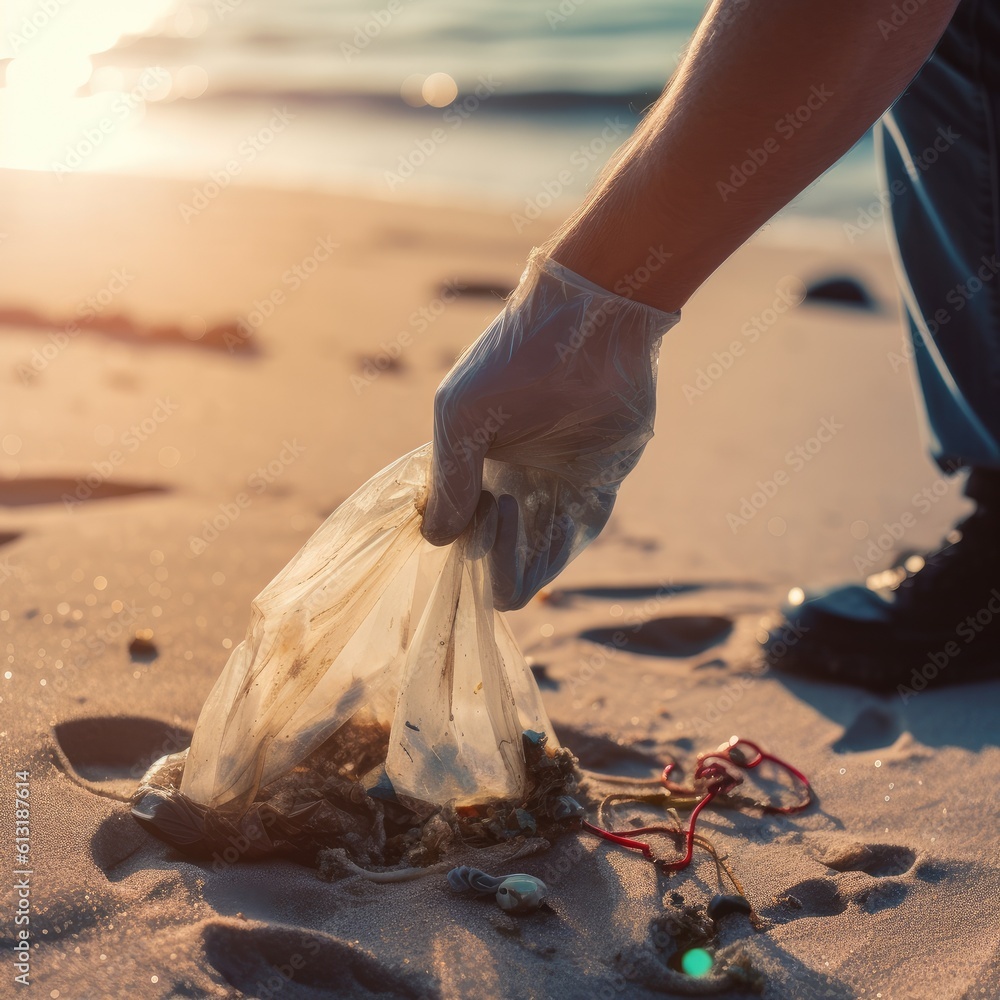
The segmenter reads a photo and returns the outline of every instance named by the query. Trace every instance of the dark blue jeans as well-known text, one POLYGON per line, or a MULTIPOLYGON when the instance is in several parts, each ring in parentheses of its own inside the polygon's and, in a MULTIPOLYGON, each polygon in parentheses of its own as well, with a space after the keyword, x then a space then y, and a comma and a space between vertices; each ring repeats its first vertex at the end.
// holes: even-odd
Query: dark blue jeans
POLYGON ((1000 471, 1000 157, 1000 5, 992 0, 963 0, 931 58, 879 124, 878 133, 896 248, 899 280, 912 337, 914 361, 927 414, 934 457, 949 472, 963 465, 1000 471))

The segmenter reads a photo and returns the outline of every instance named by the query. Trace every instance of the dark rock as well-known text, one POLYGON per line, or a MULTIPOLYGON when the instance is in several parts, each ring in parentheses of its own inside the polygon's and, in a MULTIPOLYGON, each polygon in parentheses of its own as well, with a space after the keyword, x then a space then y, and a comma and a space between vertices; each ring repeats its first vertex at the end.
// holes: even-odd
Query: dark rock
POLYGON ((158 648, 153 641, 153 633, 151 629, 139 629, 136 633, 129 646, 130 655, 133 662, 150 662, 156 659, 159 654, 158 648))
POLYGON ((749 902, 744 896, 736 894, 729 895, 719 894, 712 898, 708 906, 708 914, 714 921, 734 913, 740 913, 749 916, 753 913, 749 902))
POLYGON ((829 304, 849 307, 871 311, 878 311, 878 304, 869 291, 855 278, 848 276, 836 276, 817 281, 807 287, 805 302, 816 304, 829 304))

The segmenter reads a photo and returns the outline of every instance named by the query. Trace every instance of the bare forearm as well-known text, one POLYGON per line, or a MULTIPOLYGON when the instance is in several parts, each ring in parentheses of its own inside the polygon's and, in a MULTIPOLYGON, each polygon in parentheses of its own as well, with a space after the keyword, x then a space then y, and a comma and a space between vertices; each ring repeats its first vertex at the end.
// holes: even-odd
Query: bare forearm
POLYGON ((679 309, 696 289, 751 234, 843 154, 896 98, 928 57, 951 17, 958 0, 928 0, 905 19, 893 12, 893 0, 842 0, 837 5, 803 0, 716 0, 703 20, 673 80, 586 202, 548 246, 554 259, 595 282, 665 310, 679 309), (642 283, 634 278, 646 267, 653 276, 642 283))

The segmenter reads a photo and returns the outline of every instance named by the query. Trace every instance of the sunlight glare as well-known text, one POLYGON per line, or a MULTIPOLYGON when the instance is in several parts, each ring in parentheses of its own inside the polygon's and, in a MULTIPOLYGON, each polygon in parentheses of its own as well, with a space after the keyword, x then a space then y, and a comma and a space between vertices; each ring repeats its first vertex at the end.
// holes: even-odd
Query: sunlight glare
POLYGON ((65 171, 67 161, 80 166, 95 148, 105 144, 114 131, 129 120, 140 120, 145 101, 159 98, 169 91, 170 79, 162 69, 141 81, 138 86, 112 67, 102 67, 95 81, 92 57, 113 48, 124 37, 149 33, 174 13, 178 0, 75 0, 70 4, 9 0, 5 5, 5 27, 0 58, 11 58, 6 74, 6 85, 0 91, 0 116, 6 124, 0 139, 0 166, 25 169, 65 171), (89 83, 89 93, 80 93, 89 83))

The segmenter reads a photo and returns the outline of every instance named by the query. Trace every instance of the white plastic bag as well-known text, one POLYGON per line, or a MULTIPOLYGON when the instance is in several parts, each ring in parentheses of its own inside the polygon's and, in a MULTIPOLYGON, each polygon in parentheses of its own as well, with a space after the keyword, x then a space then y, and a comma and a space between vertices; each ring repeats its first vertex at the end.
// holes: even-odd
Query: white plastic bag
MULTIPOLYGON (((460 807, 500 800, 519 804, 530 791, 522 733, 538 734, 551 753, 557 744, 535 681, 502 615, 493 608, 487 553, 496 529, 496 507, 487 494, 469 528, 451 545, 436 548, 421 537, 420 526, 430 463, 430 445, 424 445, 381 471, 338 508, 253 603, 248 636, 234 651, 202 709, 189 751, 157 763, 139 789, 157 793, 132 809, 145 826, 179 846, 221 839, 212 823, 246 832, 248 809, 267 800, 278 782, 317 752, 345 761, 353 798, 388 779, 391 799, 460 807), (164 801, 164 790, 173 788, 182 765, 179 793, 164 801), (163 780, 165 763, 173 769, 170 780, 163 780)), ((502 477, 509 490, 512 468, 488 461, 486 488, 502 477)), ((298 799, 293 807, 285 806, 281 821, 307 815, 298 799)))

